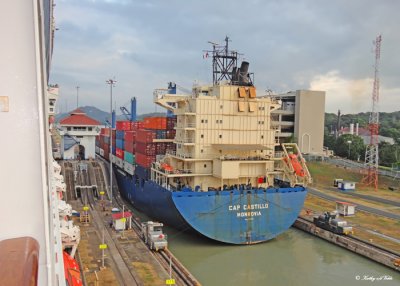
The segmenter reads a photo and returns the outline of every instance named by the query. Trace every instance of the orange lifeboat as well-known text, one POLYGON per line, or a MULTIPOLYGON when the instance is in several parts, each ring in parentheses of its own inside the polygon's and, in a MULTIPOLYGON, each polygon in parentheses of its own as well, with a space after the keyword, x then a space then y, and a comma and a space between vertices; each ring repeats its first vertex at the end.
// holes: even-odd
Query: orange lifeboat
POLYGON ((168 164, 164 163, 162 163, 161 166, 165 171, 171 172, 173 171, 173 167, 168 164))
MULTIPOLYGON (((297 155, 293 154, 289 154, 288 156, 291 164, 293 168, 296 175, 300 177, 304 177, 305 175, 304 169, 302 167, 297 157, 297 155)), ((289 163, 287 159, 288 158, 284 158, 284 160, 287 164, 289 163)))
POLYGON ((64 251, 63 253, 64 267, 64 272, 67 285, 74 286, 79 286, 83 285, 82 283, 80 270, 78 264, 75 259, 71 257, 68 253, 64 251))

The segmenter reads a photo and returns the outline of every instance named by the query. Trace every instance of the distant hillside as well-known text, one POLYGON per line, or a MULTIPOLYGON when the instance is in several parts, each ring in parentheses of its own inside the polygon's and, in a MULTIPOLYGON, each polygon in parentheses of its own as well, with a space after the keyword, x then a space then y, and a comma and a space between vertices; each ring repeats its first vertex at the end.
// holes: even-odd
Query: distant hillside
MULTIPOLYGON (((395 112, 388 113, 386 112, 379 112, 380 126, 380 135, 390 137, 396 140, 400 140, 400 110, 395 112)), ((341 127, 348 127, 352 123, 359 123, 359 127, 365 127, 368 125, 369 117, 369 113, 360 113, 356 114, 347 114, 341 115, 341 127)), ((325 113, 325 124, 326 132, 332 131, 336 129, 337 121, 338 117, 337 114, 329 113, 325 113)))
MULTIPOLYGON (((92 106, 83 106, 85 107, 80 107, 81 110, 85 112, 88 116, 100 122, 105 125, 106 120, 110 119, 109 118, 109 112, 106 112, 92 106)), ((158 112, 154 113, 152 113, 142 114, 137 116, 138 120, 142 120, 144 117, 159 116, 165 116, 165 111, 164 113, 158 112)), ((68 113, 61 113, 56 115, 55 118, 56 122, 58 122, 69 115, 69 111, 68 113)), ((126 118, 124 115, 120 114, 121 115, 117 115, 117 120, 126 120, 126 118)))

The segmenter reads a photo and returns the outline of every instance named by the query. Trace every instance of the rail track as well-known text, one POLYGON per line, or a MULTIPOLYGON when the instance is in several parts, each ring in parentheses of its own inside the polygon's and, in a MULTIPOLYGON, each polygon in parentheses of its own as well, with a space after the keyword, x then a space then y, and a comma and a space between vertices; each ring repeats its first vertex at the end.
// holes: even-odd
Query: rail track
MULTIPOLYGON (((177 285, 190 286, 197 285, 201 285, 196 279, 179 261, 167 248, 166 250, 154 251, 150 251, 151 255, 153 255, 160 264, 167 272, 168 274, 171 269, 172 278, 173 276, 177 285)), ((113 192, 113 203, 121 209, 124 205, 126 210, 130 210, 133 214, 135 211, 132 206, 128 203, 120 196, 118 191, 113 192)), ((140 220, 137 218, 133 218, 132 223, 133 229, 139 237, 143 238, 140 220)), ((108 166, 107 165, 102 167, 98 166, 107 173, 108 166)), ((103 159, 100 159, 103 160, 96 164, 99 164, 105 163, 103 159)), ((114 174, 113 181, 117 182, 114 174)))

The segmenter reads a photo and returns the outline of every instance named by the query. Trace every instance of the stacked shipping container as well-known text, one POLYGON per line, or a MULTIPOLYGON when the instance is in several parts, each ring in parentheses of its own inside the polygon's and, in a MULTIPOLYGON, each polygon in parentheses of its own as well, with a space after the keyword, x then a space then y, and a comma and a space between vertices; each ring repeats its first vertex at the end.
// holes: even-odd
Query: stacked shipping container
MULTIPOLYGON (((112 131, 113 141, 113 154, 117 157, 132 165, 136 165, 140 168, 147 172, 151 165, 156 159, 156 155, 165 155, 166 151, 175 149, 175 145, 171 142, 154 142, 154 140, 161 139, 174 139, 175 135, 175 131, 176 117, 148 117, 142 122, 116 121, 116 129, 112 131)), ((109 159, 109 152, 110 140, 108 128, 103 128, 97 139, 97 143, 99 148, 100 154, 107 159, 109 159)))

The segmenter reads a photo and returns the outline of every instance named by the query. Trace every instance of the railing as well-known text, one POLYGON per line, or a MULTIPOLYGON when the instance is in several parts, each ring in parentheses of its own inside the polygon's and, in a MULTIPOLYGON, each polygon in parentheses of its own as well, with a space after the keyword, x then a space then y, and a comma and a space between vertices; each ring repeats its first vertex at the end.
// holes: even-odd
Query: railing
POLYGON ((19 237, 21 238, 7 239, 0 242, 0 285, 24 285, 35 286, 37 285, 39 252, 39 244, 34 238, 28 237, 19 237))
POLYGON ((270 160, 270 157, 268 156, 244 156, 246 157, 240 156, 231 156, 227 155, 225 156, 221 156, 219 159, 222 161, 261 161, 270 160))
POLYGON ((190 154, 179 153, 175 153, 177 152, 175 151, 170 150, 165 153, 167 154, 178 157, 186 159, 187 158, 192 158, 194 157, 190 154))
POLYGON ((180 123, 182 124, 177 124, 176 127, 178 129, 190 128, 194 128, 196 127, 196 123, 180 123))
POLYGON ((175 138, 175 141, 181 143, 195 143, 195 142, 194 138, 186 137, 182 138, 175 138))

